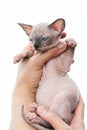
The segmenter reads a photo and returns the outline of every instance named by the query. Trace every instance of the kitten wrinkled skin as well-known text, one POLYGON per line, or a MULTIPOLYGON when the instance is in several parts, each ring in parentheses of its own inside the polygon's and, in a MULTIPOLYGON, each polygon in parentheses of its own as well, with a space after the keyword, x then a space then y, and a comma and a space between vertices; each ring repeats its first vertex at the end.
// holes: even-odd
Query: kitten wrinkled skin
MULTIPOLYGON (((25 121, 33 126, 38 129, 41 130, 53 129, 50 124, 49 124, 39 117, 37 113, 37 109, 40 103, 41 104, 46 106, 50 109, 58 114, 61 118, 63 120, 68 124, 70 124, 71 120, 72 120, 73 114, 78 103, 79 97, 79 90, 75 82, 69 77, 68 72, 70 71, 70 67, 74 60, 73 58, 74 54, 74 49, 75 51, 76 44, 75 40, 71 39, 66 39, 65 42, 66 45, 67 43, 67 50, 63 53, 62 54, 46 63, 44 67, 43 68, 43 73, 36 95, 36 103, 31 104, 30 107, 31 112, 26 115, 25 116, 24 109, 24 105, 22 105, 21 110, 21 114, 23 118, 25 121)), ((36 51, 41 53, 55 46, 58 46, 58 44, 60 41, 61 36, 63 31, 65 27, 65 23, 64 19, 59 19, 50 24, 51 25, 44 24, 40 24, 34 27, 34 28, 31 26, 23 24, 20 24, 22 28, 23 28, 27 35, 29 35, 29 36, 34 48, 36 51)), ((19 61, 23 58, 27 57, 25 56, 26 57, 19 58, 19 61)), ((29 52, 29 55, 27 55, 28 57, 31 53, 29 52)), ((17 62, 15 59, 15 63, 17 62)))

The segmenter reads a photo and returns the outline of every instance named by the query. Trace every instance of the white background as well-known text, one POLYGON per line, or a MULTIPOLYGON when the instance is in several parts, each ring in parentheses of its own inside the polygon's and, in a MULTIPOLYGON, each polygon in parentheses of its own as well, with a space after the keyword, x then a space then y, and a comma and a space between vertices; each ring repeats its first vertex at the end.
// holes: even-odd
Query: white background
POLYGON ((49 23, 52 22, 58 18, 63 17, 66 21, 66 27, 65 31, 67 32, 67 37, 73 37, 78 43, 75 54, 75 63, 72 65, 70 74, 73 79, 75 80, 78 85, 83 97, 84 101, 86 105, 85 110, 85 119, 86 129, 87 127, 87 5, 86 0, 42 0, 44 1, 38 0, 4 0, 0 1, 0 105, 0 130, 8 130, 9 128, 10 121, 11 117, 11 99, 13 88, 14 88, 18 65, 15 65, 12 63, 14 55, 19 52, 22 48, 28 44, 28 38, 22 30, 16 23, 21 22, 34 25, 41 22, 45 22, 49 23))

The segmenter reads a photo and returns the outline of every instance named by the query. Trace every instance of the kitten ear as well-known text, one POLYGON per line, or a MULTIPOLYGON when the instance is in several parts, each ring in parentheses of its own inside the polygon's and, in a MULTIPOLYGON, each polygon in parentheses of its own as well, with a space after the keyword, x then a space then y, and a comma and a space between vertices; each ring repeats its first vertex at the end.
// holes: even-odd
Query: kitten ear
POLYGON ((48 26, 51 28, 59 32, 60 33, 64 30, 65 26, 65 20, 61 18, 59 19, 58 19, 48 26))
POLYGON ((32 28, 34 26, 24 24, 22 23, 18 23, 26 33, 28 36, 31 34, 32 28))

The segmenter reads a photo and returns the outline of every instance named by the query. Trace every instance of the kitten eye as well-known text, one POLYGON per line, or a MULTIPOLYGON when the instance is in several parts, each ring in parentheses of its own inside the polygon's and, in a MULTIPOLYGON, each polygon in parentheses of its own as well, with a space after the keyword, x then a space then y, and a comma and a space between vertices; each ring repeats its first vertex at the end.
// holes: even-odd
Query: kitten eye
POLYGON ((46 41, 50 38, 46 37, 43 37, 42 40, 44 41, 46 41))

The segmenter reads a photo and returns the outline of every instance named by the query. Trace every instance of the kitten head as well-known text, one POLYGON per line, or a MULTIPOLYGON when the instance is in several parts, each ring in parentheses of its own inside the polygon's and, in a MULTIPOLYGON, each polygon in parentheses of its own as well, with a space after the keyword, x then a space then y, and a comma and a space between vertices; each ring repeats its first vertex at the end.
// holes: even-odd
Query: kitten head
POLYGON ((47 50, 59 44, 58 43, 58 42, 65 27, 65 20, 61 18, 59 19, 58 19, 52 23, 50 24, 44 24, 42 23, 37 25, 33 27, 34 26, 19 23, 19 24, 23 29, 29 37, 30 41, 31 41, 33 46, 36 51, 38 51, 42 52, 47 50))

